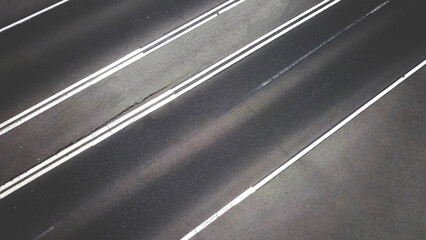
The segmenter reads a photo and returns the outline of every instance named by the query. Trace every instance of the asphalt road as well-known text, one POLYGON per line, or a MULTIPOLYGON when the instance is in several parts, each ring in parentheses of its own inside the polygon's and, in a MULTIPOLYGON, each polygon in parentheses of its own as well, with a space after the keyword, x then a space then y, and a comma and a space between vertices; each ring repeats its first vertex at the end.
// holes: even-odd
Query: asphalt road
MULTIPOLYGON (((426 36, 418 27, 425 19, 420 1, 364 1, 346 0, 335 5, 168 104, 0 200, 0 235, 12 239, 174 239, 182 237, 249 187, 256 183, 422 61, 426 52, 426 36)), ((199 235, 199 239, 229 238, 273 239, 280 236, 318 238, 405 236, 415 238, 425 233, 414 210, 425 205, 418 185, 423 183, 422 164, 424 134, 424 69, 378 104, 304 158, 254 195, 229 212, 199 235), (407 234, 394 226, 404 219, 401 214, 414 223, 407 234), (389 208, 405 204, 410 206, 400 211, 388 212, 389 208), (398 193, 405 191, 413 197, 405 202, 398 193), (410 185, 406 187, 403 180, 389 183, 393 178, 410 179, 410 185), (285 207, 295 201, 299 203, 288 214, 285 207), (362 235, 362 227, 370 229, 371 235, 362 235), (397 166, 401 158, 408 159, 405 166, 397 166), (389 223, 382 222, 399 215, 399 220, 389 223), (376 229, 366 225, 382 220, 376 229), (389 228, 401 235, 386 235, 389 228), (361 153, 365 161, 357 161, 361 153), (348 174, 338 174, 338 169, 348 174)), ((102 83, 79 94, 27 123, 0 137, 1 178, 4 182, 37 163, 34 157, 44 158, 95 129, 129 107, 141 105, 147 96, 163 88, 169 89, 317 3, 313 1, 268 1, 247 1, 164 48, 116 73, 102 83), (276 7, 284 5, 284 10, 276 7)), ((115 56, 114 47, 105 45, 107 53, 115 56)), ((88 51, 94 51, 92 43, 86 43, 88 51)), ((98 24, 105 24, 105 19, 99 17, 98 24)), ((31 92, 41 94, 35 87, 31 92)), ((132 45, 122 42, 122 47, 132 45)), ((188 12, 197 13, 192 7, 188 12)), ((78 41, 70 45, 78 47, 78 41)), ((59 88, 63 85, 54 83, 59 88)))
POLYGON ((422 69, 343 128, 250 197, 220 218, 199 234, 196 239, 377 239, 424 239, 426 235, 425 223, 426 219, 425 185, 426 177, 425 147, 426 135, 425 121, 426 113, 424 105, 426 101, 426 68, 422 69))

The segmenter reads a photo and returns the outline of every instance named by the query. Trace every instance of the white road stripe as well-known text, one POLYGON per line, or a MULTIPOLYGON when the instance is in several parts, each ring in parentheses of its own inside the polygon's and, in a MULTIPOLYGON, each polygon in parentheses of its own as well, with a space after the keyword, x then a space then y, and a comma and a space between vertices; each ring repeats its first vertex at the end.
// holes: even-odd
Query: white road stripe
POLYGON ((334 127, 316 140, 301 151, 284 164, 282 165, 258 183, 249 188, 229 203, 198 226, 193 230, 183 237, 181 240, 187 240, 193 237, 225 213, 230 209, 235 206, 269 182, 278 175, 317 146, 344 126, 353 119, 372 105, 396 87, 421 68, 426 65, 426 60, 422 62, 407 73, 388 87, 373 98, 363 105, 350 115, 346 118, 340 122, 334 127))
POLYGON ((15 191, 80 153, 102 141, 131 124, 179 97, 204 82, 238 62, 271 42, 286 33, 342 0, 325 0, 289 21, 283 24, 215 64, 196 75, 151 100, 94 132, 91 134, 32 168, 4 185, 0 187, 0 200, 15 191))
POLYGON ((246 0, 240 0, 223 9, 219 11, 218 12, 219 15, 231 9, 240 4, 244 2, 246 0))
POLYGON ((1 33, 9 29, 25 22, 33 18, 46 12, 63 4, 71 0, 63 0, 61 1, 43 9, 22 19, 4 27, 0 29, 0 33, 1 33))
POLYGON ((133 63, 160 48, 177 39, 187 33, 208 22, 218 16, 219 11, 227 8, 234 7, 245 1, 237 0, 230 0, 172 31, 151 43, 130 53, 102 69, 77 82, 37 104, 24 111, 4 122, 0 124, 0 136, 24 123, 71 97, 98 82, 103 80, 109 76, 133 63))

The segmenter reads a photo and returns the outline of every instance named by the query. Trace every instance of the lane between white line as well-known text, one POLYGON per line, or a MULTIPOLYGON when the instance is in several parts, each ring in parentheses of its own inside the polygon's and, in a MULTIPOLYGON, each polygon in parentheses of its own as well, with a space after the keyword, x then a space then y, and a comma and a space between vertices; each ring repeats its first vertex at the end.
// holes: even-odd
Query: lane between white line
POLYGON ((189 240, 232 208, 241 202, 256 191, 269 182, 282 172, 317 146, 344 126, 349 122, 376 102, 396 87, 421 68, 426 65, 426 60, 422 62, 407 73, 388 87, 366 103, 359 108, 354 112, 312 143, 305 148, 289 160, 259 182, 246 190, 229 203, 198 226, 182 238, 180 240, 189 240))

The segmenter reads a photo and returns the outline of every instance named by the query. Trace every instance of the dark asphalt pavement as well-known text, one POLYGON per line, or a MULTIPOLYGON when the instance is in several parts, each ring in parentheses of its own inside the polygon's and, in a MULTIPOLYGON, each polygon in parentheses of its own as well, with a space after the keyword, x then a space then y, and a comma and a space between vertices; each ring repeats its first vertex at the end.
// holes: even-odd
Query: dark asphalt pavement
MULTIPOLYGON (((182 96, 0 200, 0 235, 12 239, 172 239, 181 238, 241 193, 264 177, 425 59, 426 47, 426 34, 419 30, 418 24, 426 21, 421 1, 345 0, 328 9, 182 96)), ((259 191, 211 225, 197 237, 201 239, 220 239, 333 238, 415 238, 424 236, 423 218, 414 210, 424 208, 424 144, 425 140, 424 69, 385 98, 259 191)), ((1 177, 3 182, 35 164, 34 153, 51 154, 74 139, 84 136, 136 102, 136 106, 147 96, 165 86, 169 89, 248 43, 316 3, 312 1, 299 2, 289 1, 288 15, 270 16, 265 13, 274 13, 280 1, 264 4, 260 1, 251 0, 220 16, 208 25, 153 55, 113 75, 102 84, 93 87, 35 119, 0 137, 0 157, 1 177), (139 79, 152 79, 149 75, 164 79, 157 85, 148 81, 138 85, 139 79), (193 50, 202 46, 208 50, 203 54, 193 50), (18 150, 26 147, 34 149, 24 154, 18 150), (253 31, 245 31, 251 26, 243 25, 252 20, 253 31), (257 9, 264 9, 264 14, 254 15, 257 9), (64 138, 56 135, 58 131, 65 131, 64 138), (171 62, 167 62, 167 54, 171 55, 171 62), (141 91, 149 84, 150 90, 141 91)), ((71 46, 81 46, 82 55, 69 48, 73 64, 63 62, 61 51, 50 47, 52 54, 42 51, 54 64, 54 55, 61 55, 62 73, 41 72, 68 84, 73 81, 70 72, 75 67, 82 74, 110 59, 104 55, 100 61, 82 68, 87 63, 81 59, 99 59, 93 50, 116 56, 115 45, 122 49, 135 46, 129 43, 143 33, 131 30, 128 38, 118 34, 109 43, 95 48, 89 41, 75 42, 66 34, 55 35, 71 46)), ((138 9, 164 9, 150 1, 128 1, 107 3, 103 11, 78 20, 64 17, 64 21, 81 21, 83 28, 73 24, 67 30, 77 34, 96 34, 96 24, 104 25, 119 18, 120 12, 111 6, 123 4, 136 9, 115 26, 133 27, 125 22, 143 16, 138 9)), ((178 4, 181 11, 166 21, 168 27, 184 14, 196 15, 215 4, 211 1, 185 1, 178 4)), ((0 70, 16 72, 18 55, 0 64, 0 70)), ((55 87, 49 87, 47 77, 33 83, 52 91, 63 86, 52 81, 55 87)), ((30 84, 16 98, 30 92, 43 97, 44 92, 30 84)), ((33 75, 29 71, 20 73, 23 79, 33 75)), ((114 34, 99 27, 99 33, 114 34)), ((29 39, 21 39, 16 45, 24 44, 29 39)), ((12 49, 1 50, 15 56, 12 49)), ((22 105, 13 99, 7 99, 10 103, 22 105)), ((44 45, 43 37, 34 42, 44 45)), ((34 46, 33 51, 41 51, 42 47, 34 46)), ((37 56, 23 51, 30 58, 37 56)))
POLYGON ((58 0, 33 0, 29 1, 21 0, 0 0, 0 29, 1 29, 14 23, 29 16, 42 10, 50 6, 59 2, 58 0))

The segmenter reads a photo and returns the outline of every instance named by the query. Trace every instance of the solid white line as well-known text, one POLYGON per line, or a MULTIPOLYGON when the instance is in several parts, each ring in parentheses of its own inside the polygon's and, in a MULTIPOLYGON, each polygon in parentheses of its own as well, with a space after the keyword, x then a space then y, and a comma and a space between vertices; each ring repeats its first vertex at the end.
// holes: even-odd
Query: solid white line
POLYGON ((130 53, 109 65, 77 82, 37 104, 24 111, 4 122, 0 124, 0 136, 53 107, 80 92, 94 84, 105 79, 109 76, 133 63, 160 48, 177 39, 187 33, 197 28, 218 16, 218 13, 221 9, 229 7, 236 0, 230 0, 198 17, 165 35, 149 44, 130 53))
POLYGON ((340 1, 336 0, 325 6, 319 9, 317 9, 331 0, 326 0, 313 7, 254 41, 210 67, 180 84, 167 91, 144 104, 101 128, 67 148, 39 164, 0 187, 0 199, 1 199, 56 167, 72 158, 74 156, 104 140, 129 125, 172 101, 204 82, 238 62, 266 45, 289 31, 304 22, 340 1), (304 16, 307 16, 298 22, 284 29, 283 28, 304 16), (274 36, 271 34, 277 34, 274 36))
POLYGON ((239 1, 238 1, 223 9, 218 12, 219 15, 224 13, 225 12, 231 9, 244 2, 245 2, 245 0, 241 0, 239 1))
POLYGON ((282 165, 258 183, 249 188, 229 203, 198 226, 193 230, 183 237, 181 240, 187 240, 191 238, 201 231, 225 213, 230 209, 238 204, 246 198, 255 192, 278 175, 321 143, 344 126, 349 122, 376 102, 396 87, 421 68, 426 65, 426 59, 407 73, 388 87, 366 103, 359 108, 354 112, 312 143, 305 148, 297 154, 284 164, 282 165))
POLYGON ((25 22, 35 17, 48 11, 65 3, 71 0, 63 0, 61 1, 43 9, 22 19, 11 24, 0 29, 0 33, 1 33, 9 29, 25 22))

